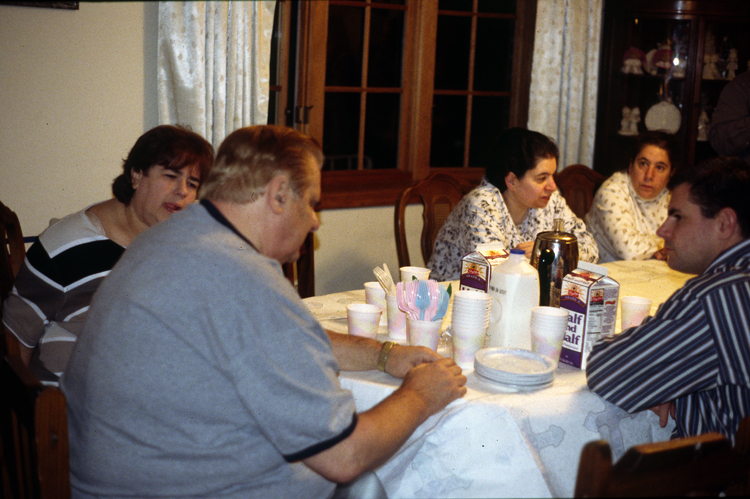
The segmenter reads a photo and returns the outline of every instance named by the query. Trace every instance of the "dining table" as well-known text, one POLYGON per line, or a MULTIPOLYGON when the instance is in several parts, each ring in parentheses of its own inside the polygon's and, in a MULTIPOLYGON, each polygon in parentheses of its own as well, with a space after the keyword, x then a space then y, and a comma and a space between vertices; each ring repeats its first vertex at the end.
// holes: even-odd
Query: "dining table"
MULTIPOLYGON (((473 369, 465 369, 467 394, 421 424, 398 452, 376 471, 391 499, 408 498, 569 497, 573 497, 581 450, 588 441, 604 439, 610 444, 613 463, 632 445, 669 440, 674 424, 672 420, 662 429, 657 414, 647 410, 631 414, 604 400, 588 388, 584 371, 559 362, 551 386, 533 391, 519 391, 477 375, 473 369)), ((649 297, 652 301, 652 312, 692 276, 672 270, 662 260, 620 261, 600 264, 620 286, 619 297, 630 295, 649 297)), ((344 371, 340 373, 340 386, 352 392, 358 411, 367 411, 399 387, 401 380, 376 370, 358 372, 344 371)), ((346 305, 365 302, 364 283, 361 289, 305 298, 305 303, 325 329, 347 334, 346 305)), ((378 332, 379 341, 389 340, 387 326, 381 325, 378 332)), ((437 352, 450 356, 450 347, 443 338, 437 352)), ((450 306, 443 323, 443 329, 450 325, 450 306)), ((615 331, 620 332, 619 309, 615 331)), ((458 281, 453 281, 452 288, 457 289, 458 281)))

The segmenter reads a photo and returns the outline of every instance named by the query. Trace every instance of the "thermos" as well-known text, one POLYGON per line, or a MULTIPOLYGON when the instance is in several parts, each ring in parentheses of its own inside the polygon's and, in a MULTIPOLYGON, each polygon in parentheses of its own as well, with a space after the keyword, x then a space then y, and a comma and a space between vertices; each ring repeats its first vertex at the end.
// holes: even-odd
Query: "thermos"
POLYGON ((531 265, 539 271, 540 297, 540 305, 559 307, 560 296, 563 277, 578 267, 578 243, 575 235, 563 231, 563 219, 554 219, 554 230, 539 233, 536 238, 530 261, 531 265))

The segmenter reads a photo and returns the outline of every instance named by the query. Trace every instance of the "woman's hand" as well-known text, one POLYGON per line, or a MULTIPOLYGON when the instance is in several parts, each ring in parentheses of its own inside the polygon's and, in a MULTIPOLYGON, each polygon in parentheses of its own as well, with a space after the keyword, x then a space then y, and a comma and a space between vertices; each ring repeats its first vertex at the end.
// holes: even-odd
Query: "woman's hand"
POLYGON ((523 242, 517 245, 514 249, 520 249, 524 251, 525 253, 526 258, 531 258, 532 253, 535 242, 536 241, 526 241, 528 242, 523 242))

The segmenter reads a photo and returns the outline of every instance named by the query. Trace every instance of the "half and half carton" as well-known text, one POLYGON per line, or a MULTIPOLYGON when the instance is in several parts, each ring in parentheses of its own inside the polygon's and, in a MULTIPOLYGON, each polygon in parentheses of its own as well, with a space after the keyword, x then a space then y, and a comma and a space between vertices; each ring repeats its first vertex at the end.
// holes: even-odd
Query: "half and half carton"
POLYGON ((568 324, 559 361, 585 370, 588 356, 595 342, 600 338, 614 334, 619 294, 619 283, 607 275, 607 268, 585 262, 579 262, 578 267, 563 278, 560 301, 560 307, 569 311, 568 324))
POLYGON ((502 245, 490 244, 486 244, 477 246, 477 250, 466 255, 462 258, 459 290, 470 290, 486 292, 490 292, 490 283, 493 269, 507 260, 509 254, 502 245))

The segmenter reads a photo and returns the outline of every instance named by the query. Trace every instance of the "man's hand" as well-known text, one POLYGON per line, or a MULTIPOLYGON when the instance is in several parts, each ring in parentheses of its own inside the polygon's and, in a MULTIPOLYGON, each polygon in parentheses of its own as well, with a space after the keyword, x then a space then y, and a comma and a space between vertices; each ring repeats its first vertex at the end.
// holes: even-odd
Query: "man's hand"
POLYGON ((441 410, 451 402, 463 396, 467 391, 465 384, 467 379, 458 365, 450 358, 441 358, 433 362, 419 364, 408 372, 405 377, 400 390, 413 393, 425 403, 426 414, 431 415, 441 410))
POLYGON ((668 422, 668 417, 671 416, 673 420, 675 417, 675 410, 673 402, 667 402, 650 408, 650 410, 657 414, 659 417, 659 421, 660 427, 664 428, 668 422))
POLYGON ((407 346, 395 344, 391 349, 388 355, 385 365, 385 371, 392 376, 399 378, 404 378, 411 369, 423 363, 430 363, 441 359, 442 357, 432 350, 426 347, 420 346, 407 346))

